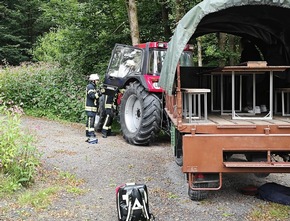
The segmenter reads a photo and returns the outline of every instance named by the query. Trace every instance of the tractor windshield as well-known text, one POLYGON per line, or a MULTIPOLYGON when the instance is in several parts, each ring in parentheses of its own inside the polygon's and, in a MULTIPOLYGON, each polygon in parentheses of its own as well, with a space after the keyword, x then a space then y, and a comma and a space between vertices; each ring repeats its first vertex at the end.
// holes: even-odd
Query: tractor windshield
POLYGON ((115 77, 122 78, 131 73, 140 74, 141 70, 142 54, 142 50, 137 48, 131 47, 129 47, 125 45, 118 45, 115 49, 111 59, 110 65, 108 70, 108 74, 112 77, 115 77))
MULTIPOLYGON (((160 75, 161 70, 164 60, 166 54, 166 50, 155 49, 150 51, 149 68, 149 73, 153 74, 154 75, 160 75)), ((180 65, 183 66, 193 66, 193 56, 192 51, 184 51, 181 56, 180 59, 180 65)))

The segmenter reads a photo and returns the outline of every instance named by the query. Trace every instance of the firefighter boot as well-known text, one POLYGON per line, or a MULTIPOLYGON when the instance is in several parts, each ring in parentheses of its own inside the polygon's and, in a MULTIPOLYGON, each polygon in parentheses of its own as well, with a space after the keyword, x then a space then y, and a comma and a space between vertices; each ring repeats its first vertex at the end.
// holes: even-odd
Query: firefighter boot
POLYGON ((115 136, 116 134, 115 133, 110 130, 112 129, 106 130, 107 129, 102 129, 102 136, 103 138, 107 138, 107 136, 115 136))
POLYGON ((98 143, 98 139, 95 137, 90 137, 85 141, 91 144, 97 144, 98 143))
POLYGON ((103 138, 107 138, 108 134, 108 130, 104 129, 102 129, 102 136, 103 138))
POLYGON ((110 128, 107 132, 107 136, 116 136, 116 133, 112 132, 110 128))

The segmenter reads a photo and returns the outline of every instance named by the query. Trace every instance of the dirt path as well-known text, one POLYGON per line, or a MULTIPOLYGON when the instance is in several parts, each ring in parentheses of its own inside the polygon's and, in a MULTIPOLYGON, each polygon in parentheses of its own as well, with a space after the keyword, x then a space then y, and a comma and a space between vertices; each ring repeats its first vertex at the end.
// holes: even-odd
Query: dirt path
MULTIPOLYGON (((9 210, 9 202, 0 202, 0 207, 5 208, 5 213, 0 214, 0 220, 87 220, 110 221, 117 220, 117 215, 115 199, 115 189, 117 185, 129 182, 144 183, 148 186, 150 207, 151 211, 159 221, 190 221, 195 220, 202 221, 215 220, 238 221, 251 220, 251 212, 261 204, 266 203, 254 197, 240 194, 236 189, 249 184, 260 185, 268 181, 286 184, 289 180, 289 175, 272 175, 263 179, 258 179, 253 175, 225 175, 222 190, 210 192, 208 199, 201 202, 194 202, 188 199, 186 182, 180 168, 174 162, 169 141, 158 143, 149 147, 138 147, 129 145, 119 136, 106 138, 99 138, 99 144, 92 144, 85 143, 84 130, 84 125, 76 124, 64 124, 36 118, 24 117, 21 124, 37 135, 38 141, 37 146, 43 154, 42 159, 44 168, 48 170, 56 170, 65 171, 75 175, 85 182, 79 187, 85 190, 84 194, 76 195, 65 192, 60 194, 47 209, 37 211, 32 208, 14 208, 9 210), (22 213, 18 211, 26 211, 22 213)), ((41 188, 40 183, 34 188, 41 188)))

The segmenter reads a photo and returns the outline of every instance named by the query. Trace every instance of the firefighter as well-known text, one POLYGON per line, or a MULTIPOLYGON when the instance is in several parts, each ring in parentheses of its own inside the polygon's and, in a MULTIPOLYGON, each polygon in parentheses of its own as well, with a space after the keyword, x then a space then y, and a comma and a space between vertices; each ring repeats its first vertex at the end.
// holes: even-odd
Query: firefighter
POLYGON ((113 122, 114 115, 114 111, 113 113, 115 98, 116 98, 115 93, 110 93, 109 95, 105 95, 105 104, 106 118, 102 128, 102 136, 103 138, 107 138, 107 136, 115 136, 116 134, 111 131, 111 126, 113 122))
POLYGON ((96 88, 99 78, 98 74, 91 74, 89 78, 89 83, 86 88, 86 92, 85 111, 87 116, 86 129, 86 137, 88 137, 87 142, 93 144, 99 143, 95 133, 94 126, 95 118, 98 106, 98 100, 101 95, 101 91, 96 88))

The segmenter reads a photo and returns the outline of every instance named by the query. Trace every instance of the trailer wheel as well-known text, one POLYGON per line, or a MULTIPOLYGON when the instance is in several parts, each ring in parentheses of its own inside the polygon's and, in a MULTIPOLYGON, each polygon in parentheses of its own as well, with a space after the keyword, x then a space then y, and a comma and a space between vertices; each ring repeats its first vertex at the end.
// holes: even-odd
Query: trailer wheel
POLYGON ((95 117, 95 127, 94 125, 95 131, 99 132, 101 131, 106 117, 105 106, 104 99, 105 101, 105 95, 102 95, 99 99, 99 105, 98 110, 95 117))
MULTIPOLYGON (((192 190, 189 186, 188 189, 188 194, 190 199, 194 201, 200 201, 206 199, 208 195, 208 191, 204 190, 192 190)), ((208 188, 208 183, 197 183, 192 185, 195 187, 200 188, 208 188)))
POLYGON ((153 94, 148 93, 142 85, 138 82, 132 82, 127 87, 121 100, 120 117, 121 131, 122 129, 124 139, 129 143, 135 145, 148 145, 153 142, 155 138, 158 134, 160 130, 161 118, 162 111, 161 110, 161 104, 159 98, 153 94))

